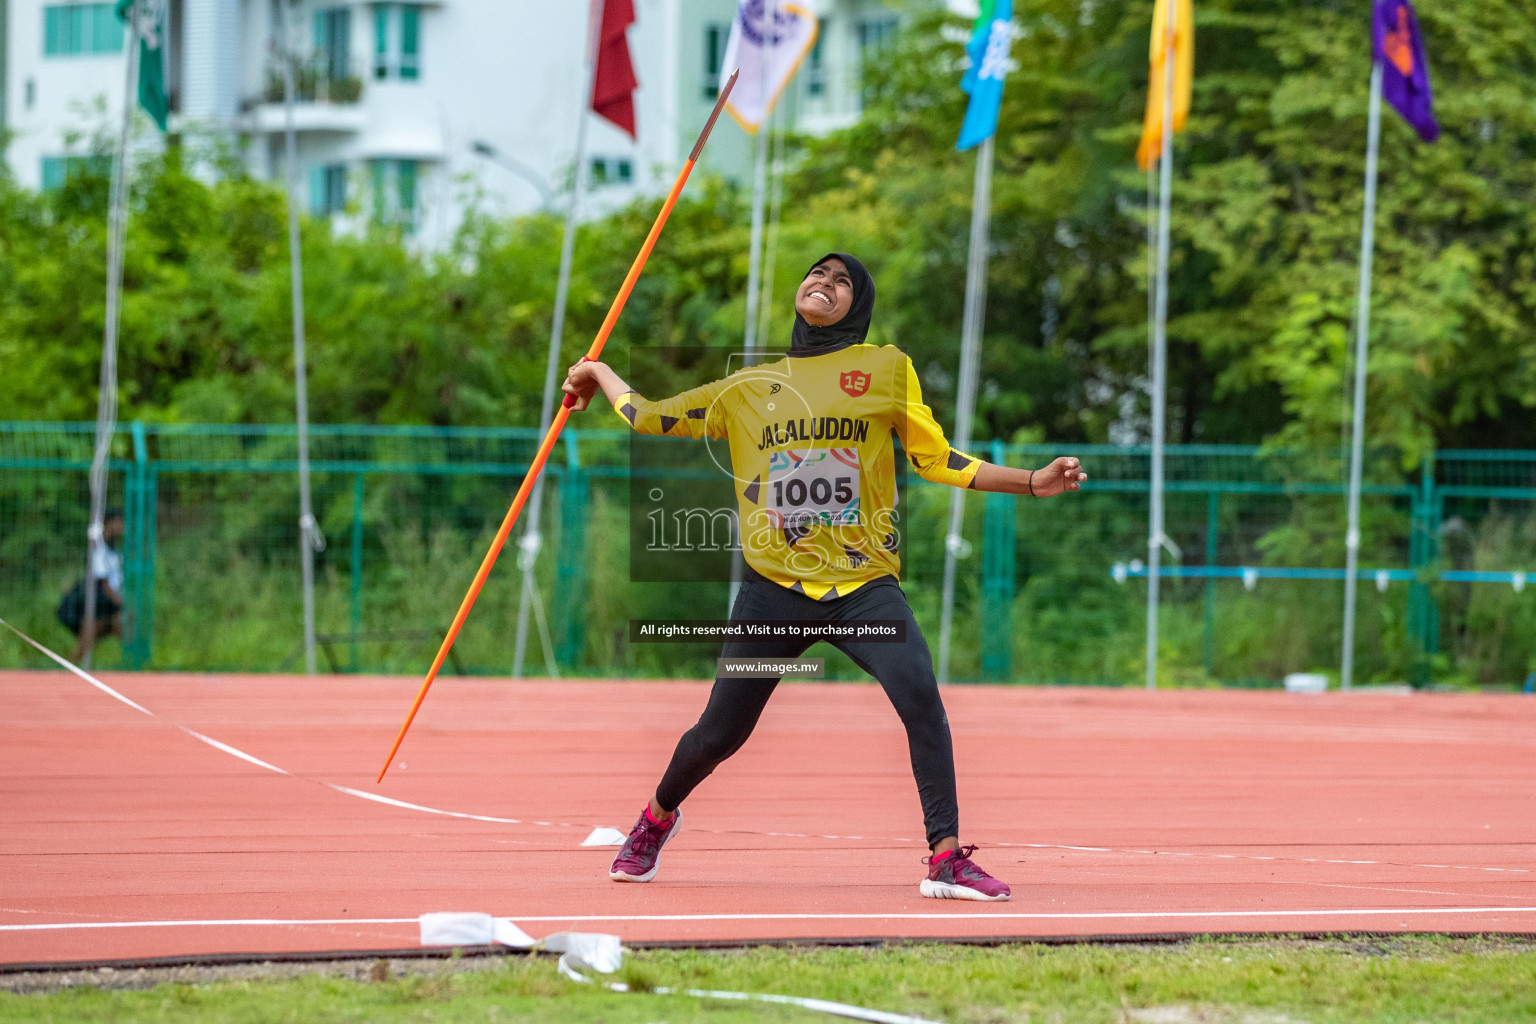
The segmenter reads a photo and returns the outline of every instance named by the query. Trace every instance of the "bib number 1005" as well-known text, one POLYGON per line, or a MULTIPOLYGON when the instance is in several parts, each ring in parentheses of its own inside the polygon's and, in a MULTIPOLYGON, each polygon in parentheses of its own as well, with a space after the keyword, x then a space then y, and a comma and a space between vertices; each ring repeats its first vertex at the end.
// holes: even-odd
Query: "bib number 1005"
POLYGON ((856 447, 775 452, 771 455, 768 479, 767 505, 778 526, 823 524, 828 525, 852 524, 859 522, 860 494, 859 454, 856 447))
POLYGON ((847 505, 854 497, 853 485, 855 478, 839 476, 830 480, 824 477, 817 477, 807 480, 796 478, 774 481, 774 505, 778 507, 802 507, 809 503, 819 506, 824 506, 834 502, 839 505, 847 505))

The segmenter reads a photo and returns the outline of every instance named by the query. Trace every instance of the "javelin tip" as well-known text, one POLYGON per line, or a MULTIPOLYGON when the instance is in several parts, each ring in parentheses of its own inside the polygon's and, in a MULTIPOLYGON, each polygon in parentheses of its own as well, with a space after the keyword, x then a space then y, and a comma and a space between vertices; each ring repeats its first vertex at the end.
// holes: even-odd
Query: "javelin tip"
POLYGON ((713 109, 688 158, 690 163, 696 162, 703 149, 722 110, 739 76, 739 68, 734 70, 721 89, 713 109))

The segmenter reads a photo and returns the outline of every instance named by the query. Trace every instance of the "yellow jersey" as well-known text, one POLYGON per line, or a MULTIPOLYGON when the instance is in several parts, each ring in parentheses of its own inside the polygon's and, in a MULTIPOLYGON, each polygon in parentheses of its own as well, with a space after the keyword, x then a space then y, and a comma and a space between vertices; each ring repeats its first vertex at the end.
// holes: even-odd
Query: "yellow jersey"
POLYGON ((857 344, 827 352, 789 356, 745 369, 670 398, 652 401, 630 391, 614 402, 615 411, 638 433, 726 441, 738 507, 739 532, 744 560, 763 577, 817 600, 831 600, 851 592, 867 581, 900 572, 895 461, 892 433, 899 437, 911 466, 924 480, 969 488, 982 461, 953 449, 925 403, 911 360, 896 347, 857 344))

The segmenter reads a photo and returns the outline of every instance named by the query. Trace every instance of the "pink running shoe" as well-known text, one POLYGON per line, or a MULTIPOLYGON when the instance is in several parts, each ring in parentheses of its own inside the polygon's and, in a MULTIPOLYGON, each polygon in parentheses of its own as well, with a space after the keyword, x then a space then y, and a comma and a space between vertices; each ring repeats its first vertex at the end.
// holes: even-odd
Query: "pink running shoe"
POLYGON ((660 849, 680 830, 681 814, 680 809, 666 822, 655 822, 646 806, 612 865, 610 871, 610 879, 623 882, 649 882, 658 871, 660 849))
POLYGON ((1011 890, 1007 884, 991 876, 969 859, 978 847, 971 845, 923 859, 929 866, 928 875, 920 884, 921 895, 931 898, 976 900, 981 901, 1008 901, 1011 897, 1011 890))

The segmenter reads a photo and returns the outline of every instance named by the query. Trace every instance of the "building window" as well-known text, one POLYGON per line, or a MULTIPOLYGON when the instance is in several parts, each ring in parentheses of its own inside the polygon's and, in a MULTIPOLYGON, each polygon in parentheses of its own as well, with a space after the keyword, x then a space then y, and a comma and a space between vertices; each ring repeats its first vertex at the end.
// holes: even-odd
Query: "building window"
POLYGON ((402 222, 414 227, 417 208, 417 164, 413 161, 396 161, 396 186, 397 208, 402 222))
POLYGON ((826 19, 819 19, 816 39, 806 60, 805 77, 807 94, 814 97, 823 95, 825 91, 826 75, 824 43, 826 28, 826 19))
POLYGON ((868 106, 874 97, 874 90, 862 73, 863 66, 877 58, 878 53, 894 43, 898 26, 897 18, 889 17, 862 20, 858 25, 858 35, 860 59, 860 74, 861 80, 860 93, 862 105, 868 106))
POLYGON ((95 156, 44 156, 41 161, 41 188, 43 192, 57 191, 73 178, 91 175, 105 177, 111 174, 111 158, 103 155, 95 156))
POLYGON ((347 176, 345 164, 329 164, 312 167, 310 177, 310 214, 318 218, 345 213, 347 176))
POLYGON ((415 4, 377 4, 374 8, 375 45, 373 75, 378 80, 393 79, 408 81, 418 80, 420 75, 420 6, 415 4))
POLYGON ((899 22, 893 16, 861 20, 858 26, 858 36, 861 53, 871 50, 879 50, 891 44, 894 40, 899 22))
POLYGON ((628 185, 633 183, 633 165, 631 159, 616 157, 593 157, 590 162, 590 173, 591 181, 594 186, 615 185, 628 185))
POLYGON ((729 25, 719 24, 710 24, 705 26, 704 33, 702 91, 704 99, 714 100, 718 95, 721 81, 721 68, 729 35, 729 25))
POLYGON ((419 212, 417 198, 418 163, 412 160, 376 159, 369 162, 373 218, 377 223, 402 226, 406 234, 412 233, 416 226, 419 212))
POLYGON ((420 8, 415 5, 405 5, 400 8, 400 34, 399 77, 403 80, 416 80, 419 76, 419 28, 420 8))
POLYGON ((345 7, 330 7, 315 11, 314 45, 326 76, 332 81, 347 79, 351 76, 350 59, 351 40, 350 33, 350 9, 345 7))
POLYGON ((116 17, 112 3, 76 3, 44 6, 44 56, 76 56, 121 53, 124 43, 124 26, 116 17))

